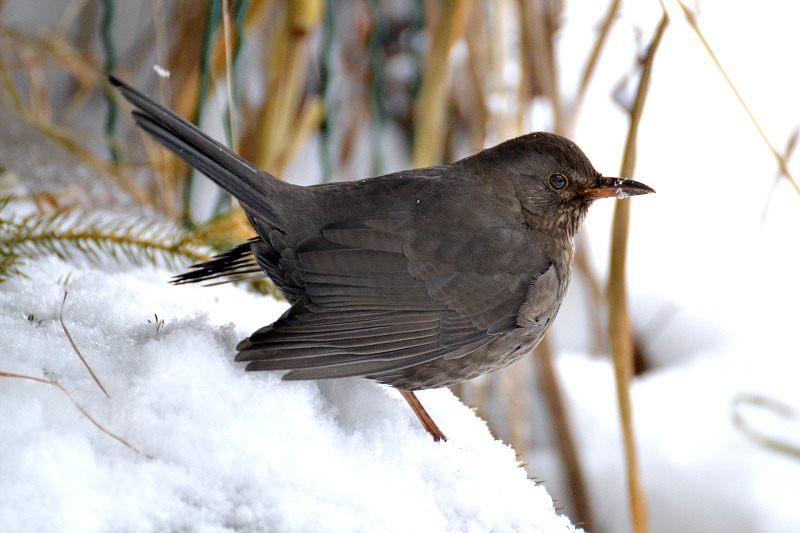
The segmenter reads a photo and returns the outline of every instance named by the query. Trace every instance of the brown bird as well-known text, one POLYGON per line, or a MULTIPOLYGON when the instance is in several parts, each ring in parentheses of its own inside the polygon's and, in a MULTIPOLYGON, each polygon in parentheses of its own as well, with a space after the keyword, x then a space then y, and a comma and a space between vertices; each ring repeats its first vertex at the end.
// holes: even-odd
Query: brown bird
POLYGON ((438 440, 445 439, 412 392, 416 390, 449 386, 504 367, 533 350, 553 321, 568 287, 574 252, 573 239, 591 203, 598 198, 654 193, 650 187, 629 179, 602 177, 574 142, 552 133, 532 133, 515 138, 449 165, 403 171, 365 180, 303 187, 285 183, 243 159, 182 118, 114 77, 108 79, 136 108, 132 116, 143 130, 238 199, 259 236, 178 278, 179 283, 251 272, 254 260, 292 305, 276 322, 258 330, 238 344, 236 360, 249 362, 245 370, 289 370, 282 379, 299 380, 362 376, 391 385, 402 392, 428 431, 438 440))

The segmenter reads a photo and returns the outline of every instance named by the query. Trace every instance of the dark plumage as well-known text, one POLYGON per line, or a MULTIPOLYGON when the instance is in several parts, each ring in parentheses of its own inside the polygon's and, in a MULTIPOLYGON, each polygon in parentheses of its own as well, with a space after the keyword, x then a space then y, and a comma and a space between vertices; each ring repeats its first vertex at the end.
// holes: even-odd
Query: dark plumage
POLYGON ((532 350, 554 319, 568 286, 573 255, 573 237, 594 198, 649 193, 652 189, 635 181, 601 177, 575 143, 557 135, 542 132, 520 136, 449 165, 404 171, 360 181, 302 187, 288 184, 253 166, 170 111, 114 78, 109 79, 136 108, 133 115, 139 126, 189 164, 205 174, 240 201, 259 237, 182 277, 185 282, 251 269, 252 257, 293 305, 278 321, 259 330, 239 344, 236 360, 249 362, 247 370, 289 370, 284 379, 311 379, 364 376, 407 390, 448 386, 505 366, 532 350))

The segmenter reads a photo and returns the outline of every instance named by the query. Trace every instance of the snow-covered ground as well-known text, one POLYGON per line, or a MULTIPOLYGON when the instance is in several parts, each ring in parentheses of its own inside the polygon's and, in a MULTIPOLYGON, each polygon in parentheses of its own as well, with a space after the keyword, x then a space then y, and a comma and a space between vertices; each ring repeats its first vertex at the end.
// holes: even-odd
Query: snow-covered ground
POLYGON ((0 377, 0 532, 66 531, 167 531, 396 532, 574 531, 567 518, 557 516, 545 488, 528 479, 513 450, 492 438, 484 423, 445 389, 419 394, 446 430, 450 442, 434 443, 396 391, 358 378, 325 382, 282 382, 276 373, 246 373, 231 360, 236 343, 254 329, 278 317, 282 304, 230 286, 214 288, 168 286, 168 272, 148 269, 105 271, 47 259, 28 270, 30 278, 6 282, 0 295, 0 371, 54 380, 70 393, 71 399, 54 386, 18 378, 0 377), (112 398, 107 400, 83 366, 60 325, 59 314, 65 288, 58 281, 68 279, 63 319, 73 338, 112 398), (127 447, 95 427, 75 404, 136 450, 127 447))

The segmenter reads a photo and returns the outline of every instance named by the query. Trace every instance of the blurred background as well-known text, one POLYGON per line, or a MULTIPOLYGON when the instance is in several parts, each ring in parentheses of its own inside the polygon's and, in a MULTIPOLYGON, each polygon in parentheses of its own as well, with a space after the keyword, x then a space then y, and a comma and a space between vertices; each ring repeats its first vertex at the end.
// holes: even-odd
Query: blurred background
MULTIPOLYGON (((514 447, 532 477, 544 483, 559 508, 590 531, 645 531, 630 524, 630 485, 643 484, 644 520, 652 531, 800 531, 800 513, 795 502, 800 481, 800 407, 798 327, 800 197, 794 153, 800 112, 800 73, 792 59, 800 48, 800 8, 789 2, 669 1, 510 0, 170 1, 7 0, 0 3, 0 190, 53 249, 31 237, 22 254, 29 256, 68 249, 71 213, 126 214, 178 229, 146 243, 163 254, 139 250, 135 224, 113 230, 129 241, 130 259, 164 261, 176 269, 247 239, 252 232, 241 212, 210 183, 133 130, 127 108, 103 81, 109 71, 177 111, 272 174, 299 184, 359 179, 408 168, 450 162, 522 133, 546 129, 574 138, 602 174, 630 176, 655 188, 658 194, 632 200, 628 226, 614 212, 628 201, 596 203, 580 236, 572 287, 553 329, 534 355, 505 369, 454 388, 454 392, 483 417, 496 436, 514 447), (632 423, 638 457, 625 454, 613 365, 614 338, 609 291, 625 300, 621 368, 629 368, 632 423)), ((0 278, 22 270, 0 233, 0 278)), ((91 227, 87 238, 103 239, 104 227, 91 227)), ((273 294, 263 281, 249 288, 273 294)))

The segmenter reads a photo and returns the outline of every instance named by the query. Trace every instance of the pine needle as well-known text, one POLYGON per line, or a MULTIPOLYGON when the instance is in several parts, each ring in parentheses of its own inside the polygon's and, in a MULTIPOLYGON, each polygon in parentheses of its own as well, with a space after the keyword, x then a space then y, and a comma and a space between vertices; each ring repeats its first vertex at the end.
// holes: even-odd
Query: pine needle
POLYGON ((6 217, 3 212, 13 198, 0 198, 0 282, 22 274, 19 268, 22 262, 52 254, 65 261, 80 254, 94 263, 109 258, 119 261, 126 260, 135 265, 151 264, 175 270, 179 266, 208 259, 208 254, 194 239, 177 228, 157 223, 146 218, 128 216, 114 221, 98 214, 79 213, 71 209, 48 214, 37 214, 19 218, 13 215, 6 217))

